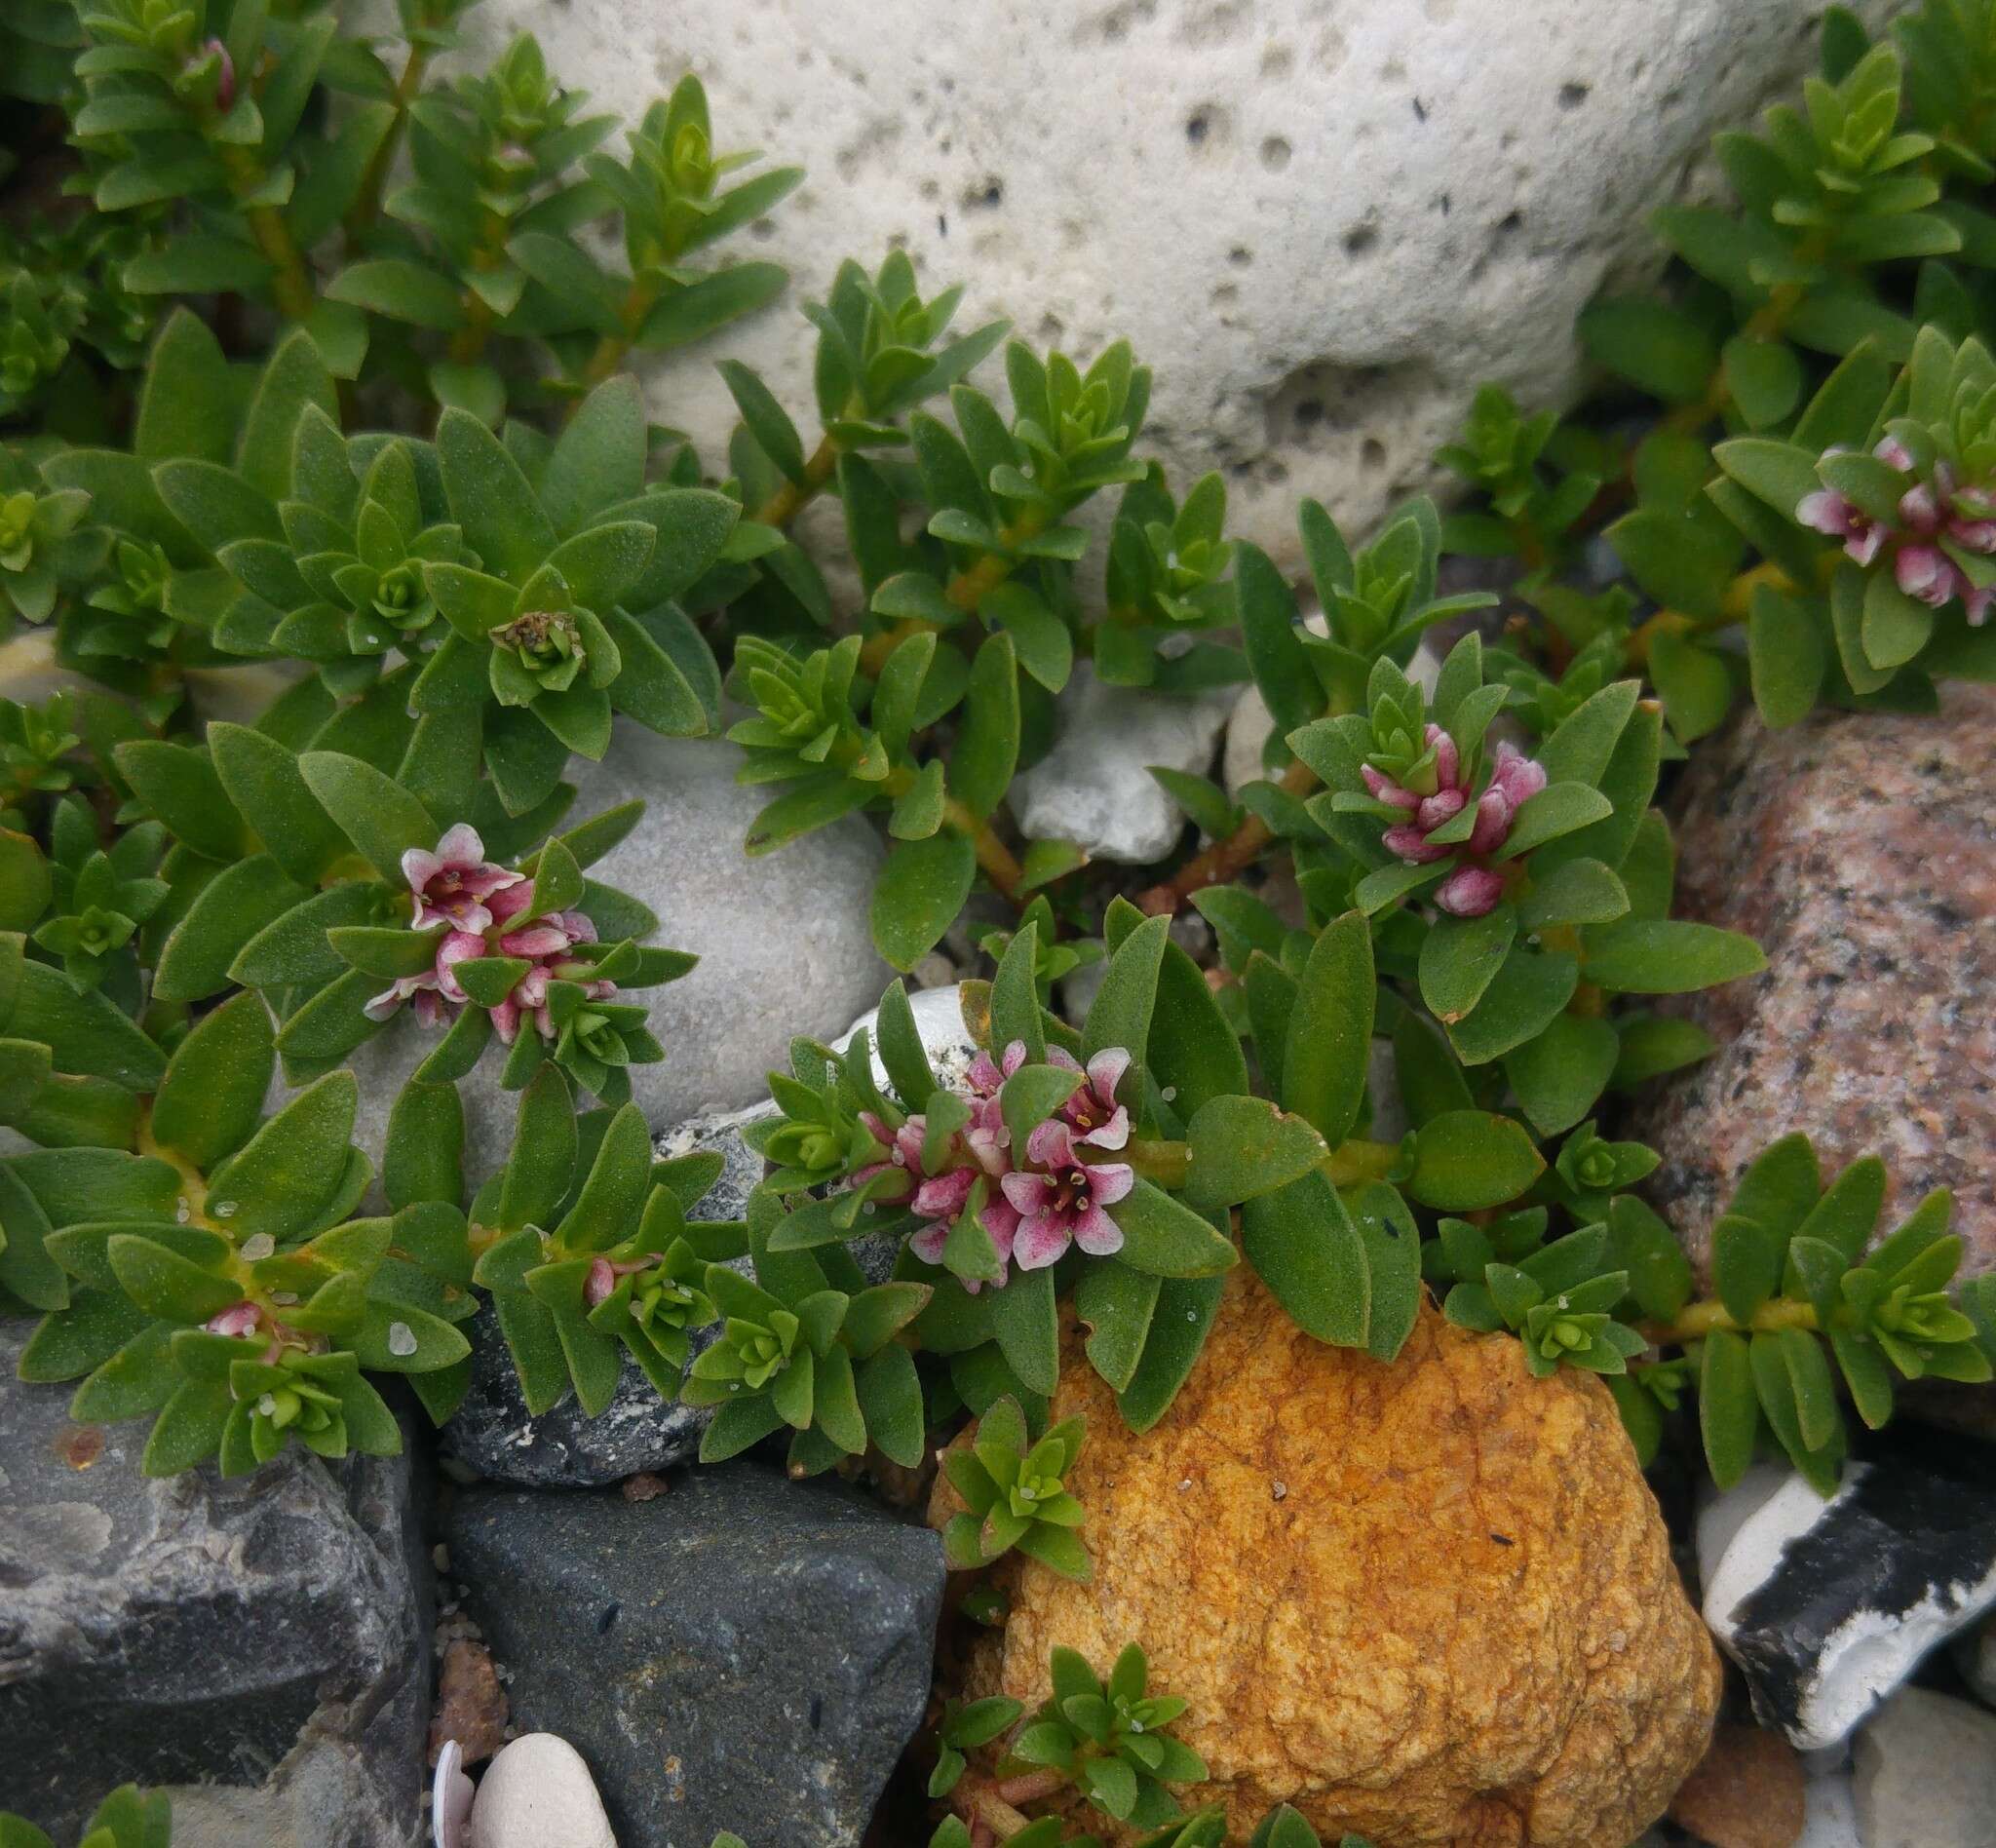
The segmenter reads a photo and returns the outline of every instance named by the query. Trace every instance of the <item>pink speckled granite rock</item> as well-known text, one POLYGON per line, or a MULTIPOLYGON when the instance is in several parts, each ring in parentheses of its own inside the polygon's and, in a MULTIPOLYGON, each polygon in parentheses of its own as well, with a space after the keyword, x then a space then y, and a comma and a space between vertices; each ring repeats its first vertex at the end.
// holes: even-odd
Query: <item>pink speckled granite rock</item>
POLYGON ((1795 1129, 1814 1136, 1826 1175, 1862 1153, 1879 1152, 1892 1174, 1888 1211, 1903 1214, 1932 1187, 1952 1188, 1967 1275, 1996 1270, 1996 687, 1949 686, 1938 716, 1821 712, 1787 730, 1771 733, 1750 714, 1700 747, 1676 797, 1680 914, 1751 933, 1768 954, 1768 973, 1672 1005, 1708 1025, 1721 1044, 1713 1059, 1644 1094, 1627 1125, 1665 1157, 1645 1191, 1676 1225, 1703 1272, 1712 1218, 1749 1159, 1765 1144, 1795 1129))

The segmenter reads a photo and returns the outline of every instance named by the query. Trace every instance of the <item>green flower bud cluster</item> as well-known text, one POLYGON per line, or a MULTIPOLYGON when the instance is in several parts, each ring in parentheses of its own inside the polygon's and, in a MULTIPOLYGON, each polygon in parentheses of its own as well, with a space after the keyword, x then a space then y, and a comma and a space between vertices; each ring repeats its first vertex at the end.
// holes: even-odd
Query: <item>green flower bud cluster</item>
POLYGON ((33 943, 59 961, 70 982, 80 990, 95 989, 117 968, 117 990, 133 1004, 141 992, 134 955, 125 954, 140 927, 159 910, 171 888, 155 874, 166 844, 166 831, 156 824, 141 824, 123 832, 107 850, 98 846, 96 823, 86 799, 72 794, 58 803, 52 818, 49 914, 33 931, 33 943))
POLYGON ((1188 1707, 1183 1698, 1148 1693, 1149 1665, 1143 1650, 1132 1642, 1118 1657, 1105 1682, 1074 1650, 1056 1647, 1050 1657, 1054 1694, 1013 1741, 1001 1772, 1019 1766, 1062 1772, 1089 1803, 1118 1823, 1149 1830, 1171 1821, 1177 1809, 1164 1786, 1202 1781, 1209 1773, 1203 1759, 1169 1732, 1188 1707))
POLYGON ((1033 1442, 1019 1402, 1007 1395, 990 1405, 979 1419, 972 1444, 945 1452, 943 1466, 950 1482, 968 1505, 969 1513, 952 1516, 943 1532, 944 1557, 955 1570, 977 1570, 1015 1549, 1064 1576, 1085 1582, 1092 1574, 1092 1561, 1076 1531, 1085 1520, 1081 1503, 1063 1486, 1087 1435, 1083 1418, 1065 1419, 1033 1442))
POLYGON ((47 486, 35 468, 21 454, 0 449, 0 631, 11 631, 17 619, 38 624, 49 620, 56 610, 58 596, 93 571, 103 550, 102 536, 83 523, 90 496, 70 488, 47 486))

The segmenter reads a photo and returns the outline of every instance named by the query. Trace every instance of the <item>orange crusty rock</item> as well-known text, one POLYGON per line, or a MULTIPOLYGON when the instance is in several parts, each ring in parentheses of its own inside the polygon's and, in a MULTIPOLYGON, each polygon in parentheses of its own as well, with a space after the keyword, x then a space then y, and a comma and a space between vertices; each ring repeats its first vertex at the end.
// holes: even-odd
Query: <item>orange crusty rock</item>
MULTIPOLYGON (((1720 1664, 1672 1566, 1664 1524, 1603 1386, 1572 1371, 1534 1381, 1514 1339, 1459 1330, 1428 1305, 1396 1364, 1312 1340, 1244 1266, 1232 1276, 1200 1364, 1158 1426, 1132 1435, 1070 1333, 1054 1418, 1085 1413, 1089 1439, 1066 1483, 1085 1503, 1094 1581, 1078 1585, 1012 1555, 996 1568, 1013 1613, 967 1671, 971 1694, 1001 1691, 1035 1706, 1049 1696, 1049 1650, 1069 1645, 1102 1674, 1131 1639, 1149 1652, 1152 1691, 1186 1696, 1191 1708, 1174 1731, 1209 1764, 1211 1784, 1176 1793, 1187 1806, 1222 1801, 1241 1839, 1273 1804, 1292 1802, 1329 1841, 1350 1829, 1391 1848, 1623 1848, 1656 1819, 1708 1748, 1720 1690, 1720 1664)), ((945 1517, 954 1494, 942 1481, 931 1519, 945 1517)))

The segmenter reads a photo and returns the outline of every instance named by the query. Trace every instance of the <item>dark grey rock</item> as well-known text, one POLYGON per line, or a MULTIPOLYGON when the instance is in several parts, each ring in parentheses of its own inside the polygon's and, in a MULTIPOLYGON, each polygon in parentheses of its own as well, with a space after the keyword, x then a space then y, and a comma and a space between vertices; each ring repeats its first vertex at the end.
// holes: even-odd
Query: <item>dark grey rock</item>
POLYGON ((130 1779, 172 1791, 177 1848, 407 1848, 417 1837, 430 1690, 431 1598, 408 1458, 352 1460, 336 1469, 294 1449, 253 1475, 224 1482, 208 1467, 163 1482, 138 1475, 145 1424, 81 1428, 67 1422, 65 1390, 18 1383, 13 1375, 27 1325, 0 1327, 0 1810, 17 1810, 65 1843, 107 1790, 130 1779))
POLYGON ((886 1779, 925 1712, 944 1571, 938 1538, 836 1484, 791 1482, 768 1467, 740 1462, 687 1473, 663 1497, 636 1504, 607 1493, 557 1494, 481 1486, 459 1492, 444 1521, 455 1574, 467 1584, 467 1607, 506 1670, 514 1723, 562 1735, 590 1761, 622 1848, 706 1848, 718 1829, 732 1829, 758 1842, 851 1848, 860 1841, 886 1779))
POLYGON ((1708 1506, 1699 1521, 1699 1556, 1705 1587, 1704 1615, 1717 1641, 1744 1671, 1758 1717, 1806 1751, 1841 1742, 1940 1644, 1996 1606, 1996 1447, 1904 1426, 1870 1459, 1850 1462, 1837 1494, 1825 1503, 1797 1475, 1764 1464, 1708 1506))
MULTIPOLYGON (((538 1418, 529 1413, 494 1313, 486 1303, 467 1330, 474 1349, 472 1379, 463 1403, 440 1435, 443 1455, 484 1479, 536 1486, 597 1486, 686 1461, 696 1453, 712 1410, 665 1401, 628 1355, 617 1391, 601 1414, 590 1419, 572 1394, 538 1418)), ((690 1219, 740 1219, 766 1165, 740 1136, 743 1114, 709 1113, 665 1132, 657 1144, 662 1157, 706 1149, 721 1153, 727 1166, 712 1189, 688 1212, 690 1219)), ((718 1324, 691 1332, 692 1353, 701 1353, 719 1331, 718 1324)))
MULTIPOLYGON (((480 1478, 533 1486, 598 1487, 640 1472, 662 1470, 694 1458, 713 1410, 663 1400, 633 1361, 627 1356, 617 1392, 600 1415, 589 1419, 572 1394, 537 1418, 529 1413, 489 1303, 467 1328, 474 1349, 472 1380, 462 1404, 439 1439, 444 1456, 480 1478)), ((741 1130, 761 1112, 750 1110, 698 1115, 662 1133, 655 1147, 663 1159, 705 1149, 722 1153, 726 1166, 711 1191, 688 1211, 689 1219, 740 1220, 767 1165, 743 1139, 741 1130)), ((899 1253, 898 1239, 868 1235, 846 1247, 870 1285, 888 1281, 899 1253)), ((690 1352, 696 1358, 720 1333, 720 1324, 691 1331, 690 1352)), ((936 991, 955 1006, 955 989, 936 991)), ((747 1259, 733 1266, 748 1275, 747 1259)))

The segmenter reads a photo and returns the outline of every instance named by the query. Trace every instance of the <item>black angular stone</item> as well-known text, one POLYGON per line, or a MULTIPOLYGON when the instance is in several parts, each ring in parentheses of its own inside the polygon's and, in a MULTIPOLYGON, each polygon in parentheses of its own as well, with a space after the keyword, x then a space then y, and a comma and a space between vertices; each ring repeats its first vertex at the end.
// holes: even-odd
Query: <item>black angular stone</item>
MULTIPOLYGON (((1825 1504, 1791 1476, 1749 1512, 1714 1559, 1704 1557, 1707 1623, 1747 1677, 1757 1714, 1805 1750, 1832 1745, 1846 1736, 1938 1645, 1996 1604, 1996 1446, 1898 1425, 1873 1457, 1848 1465, 1840 1491, 1825 1504)), ((1770 1484, 1764 1478, 1730 1492, 1750 1501, 1770 1484)), ((1704 1519, 1726 1515, 1723 1497, 1704 1519)))
MULTIPOLYGON (((442 1455, 481 1479, 530 1486, 587 1487, 610 1484, 639 1472, 659 1472, 694 1458, 713 1410, 663 1399, 632 1358, 626 1355, 617 1390, 601 1413, 591 1419, 571 1393, 539 1416, 530 1414, 492 1308, 487 1303, 465 1328, 473 1347, 472 1377, 463 1402, 439 1436, 442 1455)), ((669 1156, 709 1149, 722 1154, 726 1166, 714 1187, 687 1213, 692 1219, 732 1220, 744 1217, 749 1194, 762 1177, 766 1165, 740 1137, 741 1112, 693 1118, 660 1137, 660 1152, 669 1156)), ((892 1267, 896 1244, 883 1238, 857 1241, 849 1248, 873 1282, 885 1281, 892 1267)), ((699 1355, 721 1331, 719 1323, 691 1331, 690 1354, 699 1355)), ((747 1259, 734 1266, 748 1275, 747 1259)))
POLYGON ((621 1848, 701 1848, 724 1828, 759 1841, 849 1848, 860 1841, 888 1775, 924 1714, 944 1573, 939 1538, 835 1483, 793 1482, 767 1467, 740 1462, 675 1476, 666 1496, 638 1504, 603 1492, 539 1492, 481 1485, 456 1493, 444 1521, 453 1575, 467 1586, 467 1607, 506 1670, 515 1725, 560 1734, 579 1749, 595 1773, 621 1848))
POLYGON ((294 1448, 252 1475, 223 1482, 210 1466, 165 1482, 138 1474, 145 1423, 85 1428, 68 1423, 66 1389, 19 1384, 13 1376, 28 1324, 0 1327, 0 1809, 21 1813, 63 1843, 74 1839, 96 1801, 124 1781, 172 1789, 178 1839, 223 1848, 406 1848, 419 1831, 432 1630, 428 1574, 408 1458, 353 1459, 334 1469, 294 1448))
MULTIPOLYGON (((487 1303, 465 1330, 473 1345, 472 1376, 465 1398, 439 1437, 442 1454, 482 1479, 533 1486, 597 1486, 688 1461, 696 1452, 712 1411, 663 1400, 633 1360, 626 1356, 617 1391, 598 1417, 589 1418, 572 1394, 539 1416, 530 1415, 493 1310, 487 1303)), ((763 1175, 764 1163, 741 1138, 735 1116, 697 1118, 661 1138, 665 1153, 716 1150, 726 1163, 720 1178, 688 1216, 721 1221, 743 1217, 749 1193, 763 1175)), ((692 1346, 696 1355, 719 1330, 695 1331, 692 1346)))

